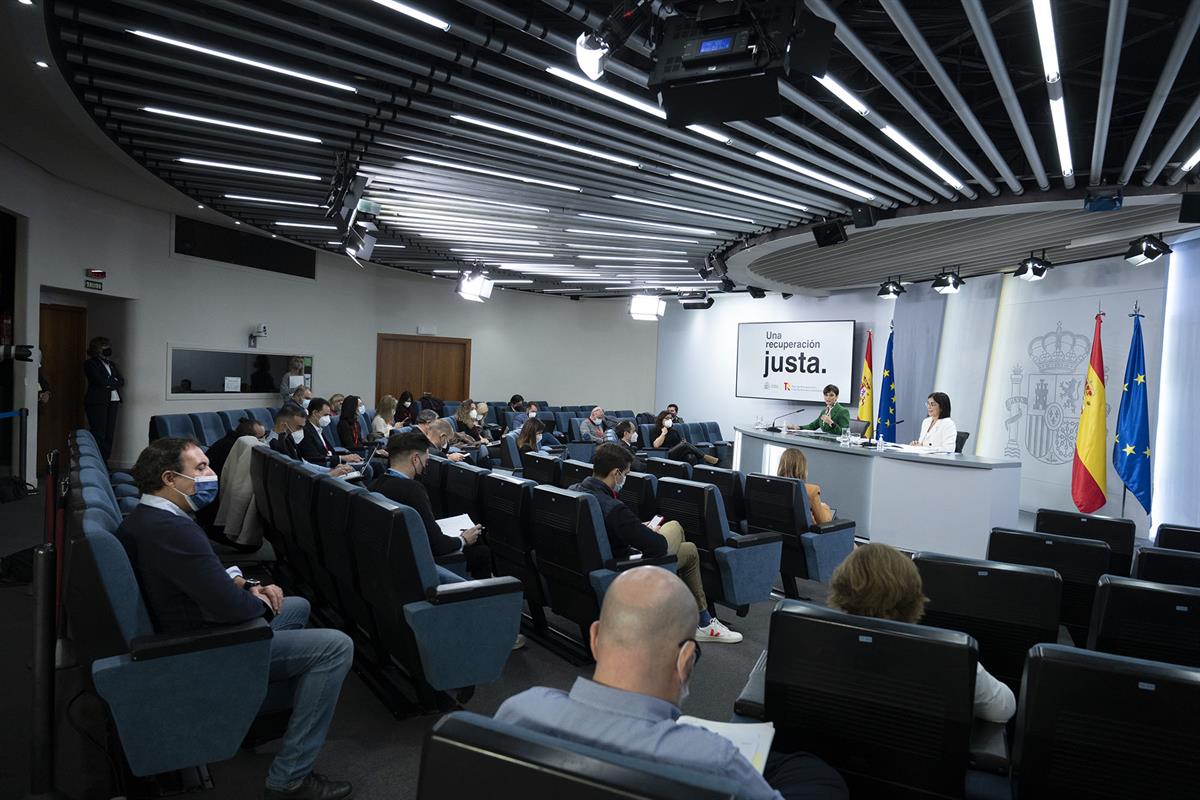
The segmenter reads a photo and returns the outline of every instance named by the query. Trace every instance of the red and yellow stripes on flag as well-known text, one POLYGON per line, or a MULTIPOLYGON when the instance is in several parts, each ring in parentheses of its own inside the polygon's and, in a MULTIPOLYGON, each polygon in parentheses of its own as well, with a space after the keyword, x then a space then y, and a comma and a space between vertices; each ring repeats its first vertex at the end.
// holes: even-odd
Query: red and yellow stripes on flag
POLYGON ((857 419, 868 423, 867 427, 863 434, 863 438, 871 438, 874 418, 872 358, 872 347, 873 331, 869 330, 860 382, 857 419))
POLYGON ((1095 318, 1095 328, 1078 429, 1072 469, 1072 498, 1077 508, 1084 513, 1091 513, 1102 507, 1106 501, 1106 485, 1108 441, 1106 422, 1107 409, 1106 404, 1101 336, 1102 314, 1097 314, 1095 318))

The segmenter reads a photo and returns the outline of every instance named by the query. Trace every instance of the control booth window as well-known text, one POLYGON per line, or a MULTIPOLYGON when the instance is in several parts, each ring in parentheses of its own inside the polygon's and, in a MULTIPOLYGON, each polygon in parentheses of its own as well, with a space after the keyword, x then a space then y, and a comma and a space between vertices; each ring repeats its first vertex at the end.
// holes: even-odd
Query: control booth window
POLYGON ((251 351, 228 351, 188 348, 173 346, 169 348, 169 378, 168 395, 176 398, 182 395, 217 395, 246 394, 278 396, 284 383, 292 388, 301 384, 312 387, 313 356, 284 353, 266 353, 251 351), (293 362, 302 364, 299 376, 292 371, 293 362))

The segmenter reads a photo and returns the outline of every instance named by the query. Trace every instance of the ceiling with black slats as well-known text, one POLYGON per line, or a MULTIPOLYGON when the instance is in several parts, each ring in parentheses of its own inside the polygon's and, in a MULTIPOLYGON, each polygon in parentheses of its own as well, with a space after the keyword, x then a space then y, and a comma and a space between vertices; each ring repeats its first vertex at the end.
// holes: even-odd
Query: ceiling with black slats
POLYGON ((397 2, 393 0, 74 0, 44 0, 43 7, 58 67, 104 133, 153 173, 208 207, 264 232, 341 253, 341 243, 323 208, 340 154, 373 179, 365 195, 383 205, 374 263, 452 278, 461 270, 484 268, 505 288, 591 296, 720 288, 696 274, 708 253, 750 252, 758 242, 777 242, 750 270, 775 285, 826 290, 870 283, 897 272, 897 262, 961 267, 963 276, 1012 268, 1011 253, 1058 246, 1078 257, 1113 251, 1110 243, 1077 244, 1104 227, 1168 226, 1167 204, 1128 207, 1115 215, 1023 210, 1025 204, 1071 200, 1078 208, 1089 191, 1151 197, 1177 193, 1198 177, 1184 162, 1200 147, 1200 2, 1051 2, 1059 73, 1048 83, 1033 2, 806 0, 808 9, 838 26, 829 68, 823 79, 794 74, 781 87, 785 113, 769 119, 678 129, 668 127, 647 82, 651 51, 642 33, 613 55, 601 80, 589 81, 575 64, 575 37, 598 26, 613 4, 572 0, 397 2), (875 229, 850 229, 850 243, 817 253, 806 230, 816 221, 846 219, 859 203, 897 217, 875 229), (922 221, 924 213, 986 209, 977 219, 922 221), (989 245, 972 251, 957 247, 968 232, 989 245), (779 248, 780 231, 794 232, 795 243, 779 248), (1055 103, 1065 122, 1055 133, 1055 103))

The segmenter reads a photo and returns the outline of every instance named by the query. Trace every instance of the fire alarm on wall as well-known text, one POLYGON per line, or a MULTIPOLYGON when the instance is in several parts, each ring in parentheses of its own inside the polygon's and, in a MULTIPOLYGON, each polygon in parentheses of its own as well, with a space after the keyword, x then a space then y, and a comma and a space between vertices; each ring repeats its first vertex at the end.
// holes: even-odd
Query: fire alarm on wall
POLYGON ((85 269, 85 277, 92 279, 102 280, 106 278, 107 274, 105 270, 95 269, 85 269))

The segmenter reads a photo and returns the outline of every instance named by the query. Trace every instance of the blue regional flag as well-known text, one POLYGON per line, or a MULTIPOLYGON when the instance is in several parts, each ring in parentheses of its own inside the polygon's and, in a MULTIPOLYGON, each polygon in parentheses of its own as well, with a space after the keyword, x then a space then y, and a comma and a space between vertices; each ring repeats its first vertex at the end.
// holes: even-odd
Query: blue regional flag
POLYGON ((1115 433, 1112 459, 1115 470, 1127 488, 1138 500, 1147 513, 1151 512, 1152 494, 1151 469, 1151 450, 1149 436, 1147 382, 1140 314, 1135 313, 1132 339, 1129 351, 1115 433))
POLYGON ((877 421, 877 430, 884 441, 895 443, 896 439, 896 388, 893 361, 893 347, 894 331, 889 334, 884 365, 879 393, 879 415, 877 421))

